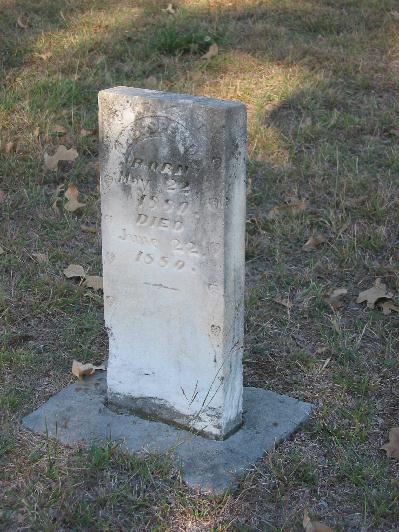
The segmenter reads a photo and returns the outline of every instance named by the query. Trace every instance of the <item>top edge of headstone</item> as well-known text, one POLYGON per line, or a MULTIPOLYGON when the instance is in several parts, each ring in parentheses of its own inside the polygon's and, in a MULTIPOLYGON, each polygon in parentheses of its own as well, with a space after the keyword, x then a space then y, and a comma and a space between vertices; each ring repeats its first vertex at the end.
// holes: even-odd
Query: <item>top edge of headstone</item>
POLYGON ((195 96, 179 93, 131 87, 123 86, 118 86, 107 89, 101 90, 98 95, 105 93, 110 94, 116 94, 128 97, 145 97, 149 99, 167 99, 172 102, 176 102, 184 104, 197 104, 215 108, 228 108, 241 107, 245 108, 245 106, 242 102, 234 100, 227 100, 212 98, 201 96, 195 96))

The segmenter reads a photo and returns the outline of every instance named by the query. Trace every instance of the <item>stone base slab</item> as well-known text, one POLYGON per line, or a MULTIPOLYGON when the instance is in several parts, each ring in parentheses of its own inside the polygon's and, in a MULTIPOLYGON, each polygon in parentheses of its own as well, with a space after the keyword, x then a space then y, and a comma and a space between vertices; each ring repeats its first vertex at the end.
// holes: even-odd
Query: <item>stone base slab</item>
POLYGON ((262 389, 252 388, 244 388, 244 423, 241 429, 224 441, 211 440, 164 423, 145 419, 126 413, 121 413, 106 406, 106 372, 98 372, 82 381, 72 384, 55 395, 35 411, 23 419, 23 425, 37 433, 47 434, 65 444, 94 443, 100 444, 110 440, 121 443, 122 448, 132 452, 145 451, 161 452, 172 451, 181 467, 183 479, 188 485, 205 493, 220 494, 234 486, 240 476, 267 451, 273 449, 276 444, 289 436, 309 417, 312 407, 309 403, 302 402, 286 396, 262 389))

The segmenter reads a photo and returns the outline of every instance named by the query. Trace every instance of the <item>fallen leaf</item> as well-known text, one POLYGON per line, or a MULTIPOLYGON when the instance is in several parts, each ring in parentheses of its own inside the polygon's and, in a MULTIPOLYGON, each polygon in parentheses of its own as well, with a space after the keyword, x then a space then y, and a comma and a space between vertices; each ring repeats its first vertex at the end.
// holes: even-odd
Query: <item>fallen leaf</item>
POLYGON ((324 524, 318 521, 311 521, 307 509, 304 510, 303 527, 305 531, 306 532, 334 532, 331 528, 324 524))
POLYGON ((394 10, 390 12, 390 14, 395 20, 399 21, 399 11, 396 11, 394 10))
POLYGON ((0 245, 0 255, 4 254, 5 252, 4 247, 3 249, 0 245))
POLYGON ((388 458, 394 457, 393 458, 399 459, 399 427, 394 427, 390 429, 389 434, 389 442, 381 447, 381 449, 385 450, 387 453, 388 458))
POLYGON ((96 370, 100 370, 104 371, 105 369, 105 364, 103 364, 99 366, 94 366, 94 365, 90 363, 84 364, 74 359, 73 361, 72 368, 72 374, 81 379, 85 376, 88 375, 92 375, 96 370))
POLYGON ((295 215, 305 211, 309 208, 309 203, 307 199, 302 199, 295 197, 287 199, 287 202, 281 205, 273 207, 269 212, 266 219, 272 220, 280 217, 287 214, 295 215))
POLYGON ((327 240, 325 236, 321 234, 315 234, 309 238, 307 242, 303 245, 302 249, 306 251, 311 251, 316 249, 322 244, 326 242, 327 240))
POLYGON ((35 138, 39 138, 40 134, 40 127, 36 127, 33 132, 33 133, 35 137, 35 138))
POLYGON ((0 191, 0 203, 1 203, 5 200, 6 196, 6 194, 1 188, 0 191))
POLYGON ((56 124, 51 128, 51 132, 62 136, 63 135, 67 133, 67 131, 65 127, 59 124, 56 124))
POLYGON ((82 137, 95 136, 97 133, 97 128, 95 128, 90 130, 84 129, 86 128, 81 128, 80 132, 80 136, 82 137))
POLYGON ((337 310, 343 307, 344 307, 344 303, 342 300, 343 296, 345 296, 348 292, 348 290, 344 288, 339 288, 333 290, 328 297, 325 298, 325 300, 333 309, 337 310))
POLYGON ((82 231, 88 233, 97 234, 98 232, 98 231, 97 227, 94 226, 82 225, 80 227, 82 231))
POLYGON ((103 290, 103 278, 100 276, 87 276, 84 285, 90 288, 92 288, 96 291, 99 290, 103 290))
POLYGON ((361 292, 358 297, 356 302, 360 304, 361 303, 366 302, 368 308, 373 309, 378 301, 382 299, 392 299, 393 296, 391 292, 387 291, 386 285, 382 282, 380 278, 377 278, 374 284, 374 286, 367 290, 361 292))
POLYGON ((81 379, 85 376, 93 374, 95 371, 95 367, 94 365, 90 363, 84 364, 76 360, 73 360, 72 367, 72 374, 81 379))
POLYGON ((49 261, 47 260, 49 260, 47 255, 43 253, 32 253, 32 256, 36 259, 38 263, 44 263, 49 261))
POLYGON ((78 156, 78 152, 73 148, 68 149, 63 145, 59 145, 55 153, 51 157, 46 151, 44 154, 44 163, 45 167, 49 170, 56 170, 58 166, 58 161, 74 161, 78 156))
POLYGON ((399 313, 399 306, 395 305, 392 301, 388 300, 380 302, 377 302, 377 307, 381 308, 383 312, 384 315, 389 315, 393 311, 399 313))
POLYGON ((20 16, 18 19, 17 17, 17 25, 22 29, 27 29, 28 27, 23 21, 20 16))
POLYGON ((85 278, 86 276, 84 269, 81 265, 74 264, 70 264, 67 268, 63 270, 64 275, 68 278, 73 278, 77 277, 81 278, 85 278))
POLYGON ((274 299, 275 302, 285 307, 289 310, 291 310, 294 305, 294 304, 289 298, 285 299, 283 299, 279 297, 278 297, 274 299))
POLYGON ((209 48, 207 52, 200 58, 205 59, 207 59, 208 60, 218 55, 219 51, 219 48, 217 44, 215 43, 213 43, 209 48))
POLYGON ((5 153, 9 154, 10 153, 14 150, 15 144, 13 141, 10 141, 5 144, 5 153))
POLYGON ((64 209, 70 212, 73 212, 85 206, 87 204, 81 203, 77 199, 79 194, 78 190, 76 186, 72 184, 73 185, 69 185, 64 195, 66 197, 68 201, 64 204, 64 209))
POLYGON ((171 15, 176 15, 177 11, 175 7, 174 7, 172 3, 169 3, 166 9, 164 9, 165 12, 171 15))

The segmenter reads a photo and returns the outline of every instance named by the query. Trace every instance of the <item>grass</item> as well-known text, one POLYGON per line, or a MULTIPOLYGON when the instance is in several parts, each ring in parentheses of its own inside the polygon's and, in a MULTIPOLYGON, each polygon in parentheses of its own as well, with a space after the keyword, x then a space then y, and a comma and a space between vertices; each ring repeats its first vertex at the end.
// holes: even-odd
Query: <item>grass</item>
POLYGON ((356 305, 356 296, 379 276, 397 294, 399 286, 397 241, 399 172, 399 61, 397 7, 395 0, 300 0, 182 0, 176 3, 177 15, 165 13, 168 2, 149 0, 69 0, 0 0, 0 247, 0 320, 2 337, 0 351, 0 525, 1 529, 66 530, 301 530, 303 510, 337 530, 396 530, 399 517, 399 466, 380 450, 392 426, 398 425, 398 317, 356 305), (70 263, 82 264, 91 274, 101 274, 100 235, 81 231, 81 225, 100 226, 96 138, 80 136, 80 128, 91 129, 97 126, 97 91, 113 85, 132 85, 241 100, 247 105, 249 121, 246 330, 245 384, 273 389, 313 403, 316 411, 310 423, 255 465, 236 491, 221 498, 202 497, 184 486, 169 457, 146 455, 132 458, 116 447, 68 448, 31 434, 20 426, 20 419, 69 382, 72 358, 100 364, 108 353, 100 296, 63 277, 62 270, 70 263), (87 207, 76 214, 51 209, 58 185, 76 184, 87 207), (76 148, 80 154, 74 165, 62 163, 56 173, 43 171, 43 153, 60 144, 76 148), (289 213, 272 220, 267 217, 270 209, 293 197, 308 198, 309 208, 295 215, 289 213), (333 311, 323 298, 329 290, 341 287, 349 289, 342 311, 333 311), (301 247, 317 231, 327 236, 327 244, 306 254, 301 247), (220 53, 209 61, 200 58, 212 42, 219 44, 220 53), (294 303, 290 310, 275 301, 288 298, 294 303), (62 137, 52 131, 57 123, 67 129, 62 137), (39 262, 34 253, 47 253, 48 262, 39 262), (14 143, 8 154, 5 146, 14 143))

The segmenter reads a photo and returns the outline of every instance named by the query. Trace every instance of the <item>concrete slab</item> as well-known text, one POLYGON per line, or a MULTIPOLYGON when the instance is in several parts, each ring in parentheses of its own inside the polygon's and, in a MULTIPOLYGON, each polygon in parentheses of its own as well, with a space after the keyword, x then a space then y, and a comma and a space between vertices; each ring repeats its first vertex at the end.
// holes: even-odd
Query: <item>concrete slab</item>
POLYGON ((126 413, 110 410, 106 405, 106 372, 98 372, 82 381, 72 384, 52 397, 38 409, 23 419, 23 425, 37 433, 47 434, 65 444, 102 442, 110 440, 121 443, 126 450, 134 452, 143 451, 154 451, 159 452, 172 451, 181 467, 184 481, 190 486, 206 493, 219 494, 234 486, 240 476, 267 451, 273 448, 280 441, 291 435, 308 417, 312 409, 311 405, 274 392, 255 388, 244 388, 244 423, 241 429, 224 441, 211 440, 164 423, 148 420, 126 413))

